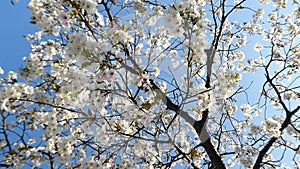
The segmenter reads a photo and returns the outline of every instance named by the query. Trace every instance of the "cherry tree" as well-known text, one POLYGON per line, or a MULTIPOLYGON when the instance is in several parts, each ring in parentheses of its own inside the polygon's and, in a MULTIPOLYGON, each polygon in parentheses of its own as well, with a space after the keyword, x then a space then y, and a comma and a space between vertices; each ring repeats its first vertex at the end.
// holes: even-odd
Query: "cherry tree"
POLYGON ((36 25, 40 31, 26 36, 31 45, 32 52, 24 60, 25 64, 18 72, 8 71, 1 77, 0 90, 0 166, 7 168, 33 167, 44 168, 168 168, 176 167, 191 168, 281 168, 300 167, 300 90, 300 45, 299 41, 300 29, 300 3, 283 0, 247 0, 189 0, 167 1, 145 0, 31 0, 28 4, 31 14, 31 23, 36 25))

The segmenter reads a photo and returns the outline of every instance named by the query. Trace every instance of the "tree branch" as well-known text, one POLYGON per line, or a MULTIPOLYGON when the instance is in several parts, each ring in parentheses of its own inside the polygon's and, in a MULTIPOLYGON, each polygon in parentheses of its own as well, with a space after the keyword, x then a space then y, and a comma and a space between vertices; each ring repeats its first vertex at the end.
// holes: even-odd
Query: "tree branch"
POLYGON ((222 160, 220 155, 218 154, 213 145, 210 139, 209 139, 204 142, 200 144, 203 146, 209 157, 212 162, 213 167, 217 169, 226 169, 226 168, 222 160))
MULTIPOLYGON (((258 169, 262 166, 262 162, 263 158, 268 151, 276 140, 279 138, 276 137, 272 137, 262 150, 260 151, 257 159, 254 165, 253 169, 258 169)), ((287 116, 282 124, 281 129, 280 127, 280 132, 282 132, 290 123, 291 122, 291 118, 295 113, 299 111, 300 107, 299 105, 297 108, 292 111, 287 113, 287 116)))
POLYGON ((220 155, 217 152, 211 142, 210 137, 206 129, 206 124, 209 110, 207 108, 203 113, 202 118, 200 121, 196 121, 186 112, 182 110, 169 99, 156 85, 152 80, 150 80, 152 87, 153 90, 162 94, 165 99, 162 99, 163 101, 167 106, 167 108, 174 111, 183 118, 196 130, 197 134, 202 142, 202 145, 207 153, 212 162, 213 166, 218 169, 224 169, 226 168, 222 160, 220 155))

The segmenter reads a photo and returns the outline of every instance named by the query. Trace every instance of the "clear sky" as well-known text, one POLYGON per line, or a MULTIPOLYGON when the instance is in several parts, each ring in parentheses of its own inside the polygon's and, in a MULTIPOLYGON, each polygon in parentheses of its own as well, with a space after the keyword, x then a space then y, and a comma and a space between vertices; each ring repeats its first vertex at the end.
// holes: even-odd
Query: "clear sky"
MULTIPOLYGON (((22 58, 29 55, 31 51, 29 42, 25 39, 24 35, 36 32, 37 29, 35 25, 30 24, 30 12, 27 7, 28 0, 22 0, 14 5, 10 4, 10 0, 0 0, 0 17, 1 21, 0 30, 0 67, 2 67, 6 73, 10 70, 16 71, 23 65, 22 58)), ((246 83, 250 83, 254 78, 248 78, 246 83)))
POLYGON ((10 70, 16 71, 22 65, 24 65, 22 58, 29 55, 30 51, 30 45, 28 41, 23 36, 29 33, 34 33, 37 29, 35 25, 30 24, 30 12, 27 8, 28 0, 22 0, 14 5, 11 4, 10 0, 0 0, 0 18, 1 22, 0 31, 0 65, 6 73, 10 70))

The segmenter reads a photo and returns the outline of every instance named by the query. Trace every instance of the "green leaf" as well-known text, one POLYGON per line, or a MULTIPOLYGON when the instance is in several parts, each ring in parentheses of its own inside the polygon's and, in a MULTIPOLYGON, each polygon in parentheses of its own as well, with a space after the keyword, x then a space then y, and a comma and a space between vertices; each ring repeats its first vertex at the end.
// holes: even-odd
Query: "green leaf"
POLYGON ((147 110, 149 110, 150 109, 152 105, 148 102, 144 103, 140 106, 143 106, 141 107, 147 110))
POLYGON ((52 89, 56 92, 59 92, 60 86, 54 82, 53 81, 51 85, 52 89))
POLYGON ((83 63, 82 64, 82 68, 85 68, 91 65, 91 63, 89 62, 85 62, 83 63))

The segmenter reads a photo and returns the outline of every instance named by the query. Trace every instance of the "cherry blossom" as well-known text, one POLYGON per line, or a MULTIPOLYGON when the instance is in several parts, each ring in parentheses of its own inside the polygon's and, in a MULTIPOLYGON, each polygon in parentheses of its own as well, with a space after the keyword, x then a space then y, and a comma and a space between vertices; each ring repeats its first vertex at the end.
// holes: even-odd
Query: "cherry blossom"
POLYGON ((31 52, 23 59, 24 63, 17 72, 0 69, 0 166, 8 168, 36 168, 170 168, 174 167, 193 168, 285 168, 300 167, 299 146, 299 70, 300 66, 299 25, 299 8, 296 3, 283 0, 255 0, 255 5, 245 0, 231 1, 182 0, 170 2, 135 0, 116 1, 90 0, 32 0, 27 4, 31 14, 31 23, 38 27, 39 31, 25 36, 31 46, 31 52))

